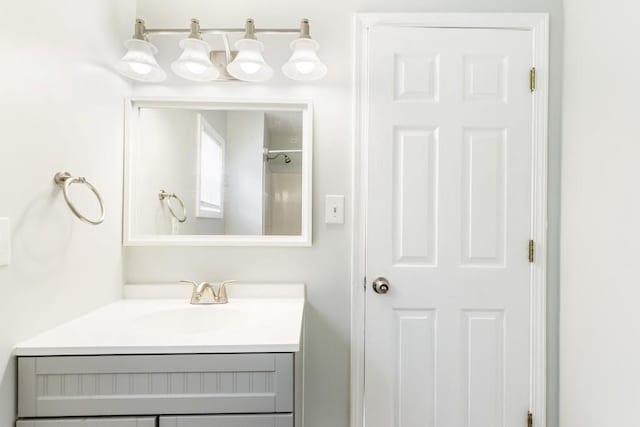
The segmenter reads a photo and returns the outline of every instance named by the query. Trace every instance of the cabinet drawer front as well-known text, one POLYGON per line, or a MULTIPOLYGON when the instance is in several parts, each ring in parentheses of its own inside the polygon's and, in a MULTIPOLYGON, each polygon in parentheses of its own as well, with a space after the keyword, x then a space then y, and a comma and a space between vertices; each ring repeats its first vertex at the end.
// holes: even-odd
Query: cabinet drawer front
POLYGON ((62 418, 57 419, 23 420, 18 420, 15 427, 155 427, 156 417, 138 417, 136 418, 91 418, 83 419, 79 418, 67 419, 62 418))
POLYGON ((293 427, 293 414, 272 414, 270 415, 245 415, 211 416, 192 416, 170 417, 160 417, 159 427, 293 427))
POLYGON ((221 354, 98 356, 20 357, 18 361, 18 417, 96 416, 149 414, 284 413, 293 412, 293 353, 276 354, 221 354))

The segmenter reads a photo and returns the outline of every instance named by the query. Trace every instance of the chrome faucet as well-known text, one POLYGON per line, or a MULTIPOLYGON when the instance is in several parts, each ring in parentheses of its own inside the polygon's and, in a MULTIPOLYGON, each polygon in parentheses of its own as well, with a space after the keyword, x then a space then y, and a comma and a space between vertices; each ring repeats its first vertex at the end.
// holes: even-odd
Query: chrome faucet
POLYGON ((228 280, 222 282, 219 286, 217 291, 212 283, 206 282, 198 283, 191 281, 180 281, 181 284, 189 284, 193 286, 193 288, 190 303, 196 305, 219 304, 224 304, 228 303, 228 298, 225 285, 236 282, 236 280, 228 280))

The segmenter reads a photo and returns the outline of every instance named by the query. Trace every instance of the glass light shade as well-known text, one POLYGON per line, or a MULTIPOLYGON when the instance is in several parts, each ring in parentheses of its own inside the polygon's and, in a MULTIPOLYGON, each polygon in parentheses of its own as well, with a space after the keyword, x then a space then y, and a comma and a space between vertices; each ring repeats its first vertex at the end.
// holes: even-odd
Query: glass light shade
POLYGON ((260 82, 265 81, 271 78, 273 73, 272 69, 265 61, 262 55, 264 48, 263 42, 253 39, 240 39, 235 44, 235 48, 239 51, 236 57, 227 67, 227 71, 234 77, 240 80, 254 82, 260 82))
POLYGON ((125 76, 135 80, 146 82, 160 82, 166 79, 166 74, 158 64, 154 56, 157 52, 157 48, 152 44, 144 40, 134 39, 130 39, 125 42, 125 46, 128 50, 116 66, 116 70, 125 76))
POLYGON ((300 38, 293 41, 290 46, 293 52, 289 60, 283 65, 282 70, 287 77, 294 80, 305 81, 319 80, 327 74, 327 67, 320 60, 316 52, 318 51, 319 45, 315 40, 306 38, 300 38))
POLYGON ((192 38, 188 38, 180 41, 179 46, 184 50, 179 58, 170 65, 174 73, 183 78, 194 81, 210 81, 218 77, 219 73, 212 63, 209 56, 211 50, 209 44, 203 40, 192 38))

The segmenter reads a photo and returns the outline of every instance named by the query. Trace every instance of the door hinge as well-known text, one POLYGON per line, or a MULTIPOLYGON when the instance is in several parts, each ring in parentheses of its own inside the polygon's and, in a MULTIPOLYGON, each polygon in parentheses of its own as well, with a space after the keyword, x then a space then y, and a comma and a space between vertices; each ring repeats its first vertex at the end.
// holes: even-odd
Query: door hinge
POLYGON ((534 258, 535 250, 534 240, 530 240, 529 243, 528 258, 530 263, 532 263, 534 262, 534 258))
POLYGON ((529 83, 530 81, 530 91, 533 92, 536 90, 536 68, 534 67, 533 66, 530 70, 529 83))
POLYGON ((533 414, 530 412, 528 412, 527 419, 527 427, 533 427, 533 414))
POLYGON ((363 279, 363 288, 366 293, 367 283, 366 275, 363 279))

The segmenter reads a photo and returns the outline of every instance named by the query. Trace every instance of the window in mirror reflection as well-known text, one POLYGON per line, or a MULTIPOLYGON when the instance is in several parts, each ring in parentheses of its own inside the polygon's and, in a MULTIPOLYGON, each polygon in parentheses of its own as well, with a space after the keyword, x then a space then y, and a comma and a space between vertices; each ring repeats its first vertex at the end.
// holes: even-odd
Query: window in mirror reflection
POLYGON ((225 142, 223 138, 207 121, 201 113, 197 115, 198 124, 199 154, 198 193, 196 209, 198 217, 211 218, 223 218, 224 168, 224 160, 225 142))

